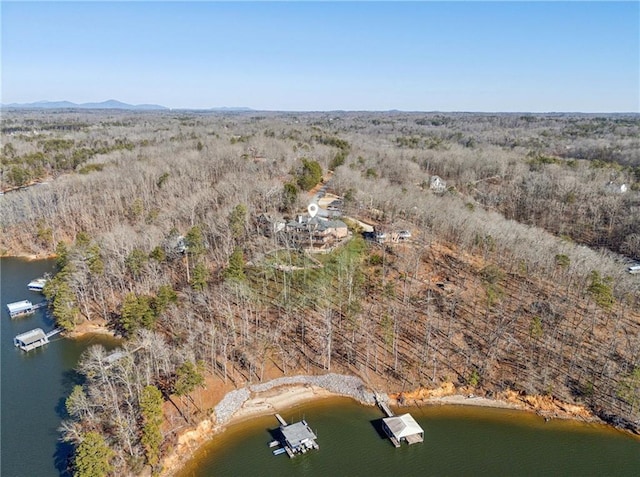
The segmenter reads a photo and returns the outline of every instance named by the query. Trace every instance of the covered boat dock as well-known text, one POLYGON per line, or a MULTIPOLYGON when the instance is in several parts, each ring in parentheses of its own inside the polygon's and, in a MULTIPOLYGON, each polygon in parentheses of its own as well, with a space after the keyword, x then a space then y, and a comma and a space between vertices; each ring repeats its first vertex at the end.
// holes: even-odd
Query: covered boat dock
MULTIPOLYGON (((275 416, 281 424, 279 429, 282 436, 280 443, 283 447, 284 451, 292 458, 297 454, 304 453, 311 449, 319 449, 319 446, 316 442, 317 437, 305 420, 300 421, 292 424, 287 424, 285 420, 277 413, 275 416)), ((276 455, 282 453, 282 449, 278 449, 273 452, 276 455)))
POLYGON ((20 316, 27 315, 33 313, 38 309, 46 306, 46 301, 35 305, 29 300, 23 300, 17 302, 6 304, 10 317, 13 318, 20 316))
POLYGON ((30 351, 37 348, 49 343, 49 339, 47 335, 41 328, 37 328, 18 335, 14 339, 14 344, 18 347, 24 351, 30 351))
POLYGON ((403 414, 403 415, 384 418, 382 421, 384 431, 386 432, 395 447, 400 447, 400 442, 406 442, 410 445, 416 443, 424 442, 424 431, 410 414, 403 414))
POLYGON ((399 416, 396 416, 389 406, 387 400, 383 395, 376 393, 375 398, 377 404, 387 417, 382 419, 382 428, 396 448, 401 446, 401 442, 406 442, 410 445, 416 443, 424 442, 424 431, 411 415, 407 413, 399 416))
POLYGON ((27 352, 45 345, 49 343, 49 338, 50 338, 62 332, 63 328, 56 328, 46 333, 41 328, 37 328, 18 335, 14 337, 14 345, 27 352))
POLYGON ((42 292, 49 278, 43 277, 39 278, 37 278, 29 282, 27 286, 30 291, 33 291, 42 292))

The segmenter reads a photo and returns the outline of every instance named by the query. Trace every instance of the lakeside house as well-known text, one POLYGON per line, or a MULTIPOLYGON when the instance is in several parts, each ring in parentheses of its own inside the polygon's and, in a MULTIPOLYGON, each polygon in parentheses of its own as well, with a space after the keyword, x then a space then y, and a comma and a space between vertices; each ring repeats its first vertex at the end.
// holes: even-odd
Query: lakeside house
POLYGON ((297 219, 287 223, 284 231, 288 242, 300 248, 315 250, 326 250, 331 248, 350 235, 346 224, 339 220, 329 220, 318 217, 308 217, 300 215, 297 219))
POLYGON ((267 213, 262 213, 256 219, 257 231, 267 237, 276 237, 279 242, 287 246, 310 251, 327 251, 339 244, 350 235, 347 224, 339 220, 332 220, 325 217, 298 215, 295 220, 284 221, 286 220, 273 216, 267 213))
POLYGON ((267 237, 271 237, 284 230, 286 225, 286 221, 284 219, 272 216, 271 214, 265 212, 259 215, 256 220, 258 231, 267 237))

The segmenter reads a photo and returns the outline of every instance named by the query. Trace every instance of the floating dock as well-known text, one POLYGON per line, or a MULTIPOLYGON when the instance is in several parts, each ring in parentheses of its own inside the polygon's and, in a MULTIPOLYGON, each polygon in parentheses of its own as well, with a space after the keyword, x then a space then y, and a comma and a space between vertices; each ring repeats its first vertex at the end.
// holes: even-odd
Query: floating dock
POLYGON ((387 417, 382 419, 382 427, 392 443, 396 448, 401 446, 401 442, 406 442, 410 445, 424 441, 424 431, 409 413, 398 416, 396 416, 390 408, 385 398, 376 393, 375 398, 377 404, 387 417))
POLYGON ((272 448, 278 445, 283 446, 272 451, 274 455, 279 455, 286 452, 291 459, 298 454, 303 454, 312 449, 319 449, 319 445, 316 442, 317 437, 305 420, 300 421, 289 425, 279 414, 275 414, 276 419, 279 421, 281 438, 279 441, 271 441, 268 446, 272 448))
POLYGON ((39 278, 37 278, 29 282, 27 286, 30 291, 35 291, 42 292, 49 278, 43 277, 39 278))
POLYGON ((26 352, 36 349, 49 343, 49 338, 63 331, 63 328, 57 328, 47 333, 45 333, 41 328, 37 328, 18 335, 14 339, 14 345, 26 352))
POLYGON ((11 318, 15 318, 21 316, 23 316, 34 313, 38 309, 46 306, 46 301, 38 304, 33 304, 28 300, 23 300, 18 302, 10 303, 6 305, 11 318))

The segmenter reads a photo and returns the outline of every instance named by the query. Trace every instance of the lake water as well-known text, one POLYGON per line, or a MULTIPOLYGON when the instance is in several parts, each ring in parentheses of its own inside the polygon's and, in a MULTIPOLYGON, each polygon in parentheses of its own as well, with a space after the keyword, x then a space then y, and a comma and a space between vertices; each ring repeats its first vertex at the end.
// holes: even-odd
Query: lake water
POLYGON ((4 257, 0 261, 0 294, 1 314, 0 354, 1 360, 0 405, 0 438, 1 447, 0 474, 4 477, 41 477, 61 475, 66 465, 69 448, 58 442, 58 426, 65 415, 64 402, 79 377, 73 370, 82 352, 90 345, 100 343, 110 348, 115 346, 115 340, 102 336, 93 336, 77 340, 64 339, 57 334, 48 345, 26 353, 13 345, 14 336, 31 329, 40 327, 46 332, 54 328, 54 324, 43 309, 32 315, 11 319, 6 308, 7 303, 28 299, 35 304, 44 300, 40 293, 29 291, 26 286, 30 280, 41 276, 46 272, 54 272, 54 260, 28 261, 4 257))
POLYGON ((545 421, 534 414, 510 410, 460 406, 433 406, 401 410, 411 412, 425 431, 425 443, 396 448, 381 435, 379 424, 382 415, 378 408, 363 406, 348 398, 336 398, 302 405, 280 413, 289 423, 305 418, 318 436, 319 450, 289 459, 286 454, 274 456, 267 443, 273 438, 270 432, 279 425, 273 416, 266 416, 233 426, 213 438, 186 467, 179 477, 211 476, 270 476, 287 475, 310 476, 388 476, 392 475, 419 476, 435 475, 440 476, 532 476, 536 475, 589 476, 640 476, 640 440, 605 426, 567 421, 545 421))

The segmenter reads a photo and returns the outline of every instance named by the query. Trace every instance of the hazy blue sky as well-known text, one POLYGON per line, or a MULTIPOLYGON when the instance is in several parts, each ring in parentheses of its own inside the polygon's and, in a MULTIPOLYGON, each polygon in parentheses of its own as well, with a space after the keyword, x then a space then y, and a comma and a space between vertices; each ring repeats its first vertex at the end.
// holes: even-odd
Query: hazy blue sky
POLYGON ((175 108, 206 108, 220 106, 241 106, 272 110, 328 110, 553 111, 640 111, 640 7, 638 2, 318 2, 191 2, 2 2, 2 103, 29 102, 40 100, 101 101, 112 98, 131 103, 155 103, 175 108))

